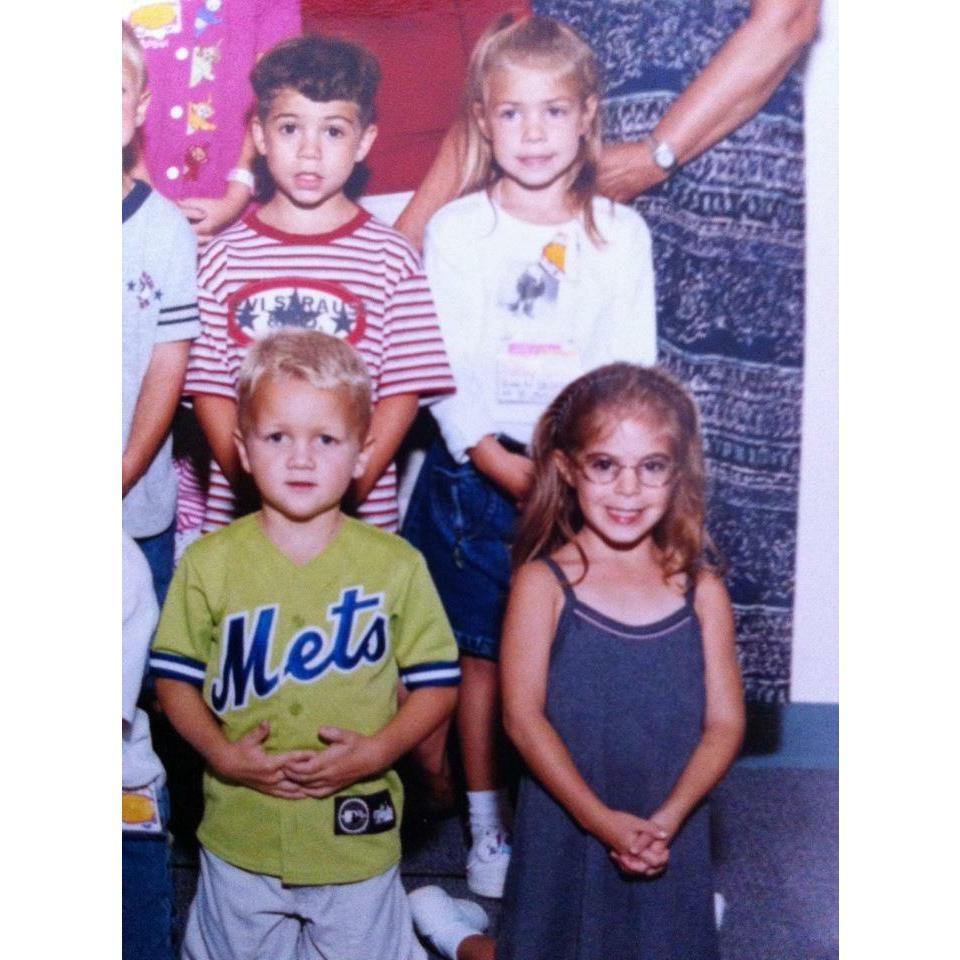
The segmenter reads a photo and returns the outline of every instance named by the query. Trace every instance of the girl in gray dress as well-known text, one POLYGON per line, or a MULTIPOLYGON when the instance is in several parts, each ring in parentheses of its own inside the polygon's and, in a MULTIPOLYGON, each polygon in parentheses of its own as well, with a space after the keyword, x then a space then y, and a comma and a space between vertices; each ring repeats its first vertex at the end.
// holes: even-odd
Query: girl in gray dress
POLYGON ((473 960, 717 960, 705 797, 733 762, 742 739, 744 714, 731 607, 725 587, 705 559, 703 458, 695 405, 684 391, 661 371, 615 362, 580 377, 563 390, 541 418, 532 442, 536 481, 522 517, 515 548, 516 572, 502 638, 503 707, 506 728, 527 764, 517 810, 514 854, 508 875, 499 941, 480 935, 475 913, 433 887, 410 896, 418 929, 447 957, 473 960))

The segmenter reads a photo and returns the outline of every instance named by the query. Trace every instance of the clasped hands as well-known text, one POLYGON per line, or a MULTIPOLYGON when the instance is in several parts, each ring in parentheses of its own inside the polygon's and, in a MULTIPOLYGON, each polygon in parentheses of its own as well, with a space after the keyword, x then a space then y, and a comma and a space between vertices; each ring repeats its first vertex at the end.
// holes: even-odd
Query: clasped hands
POLYGON ((665 870, 669 860, 669 845, 673 835, 653 817, 645 819, 623 811, 610 810, 604 818, 605 823, 597 838, 608 848, 611 860, 624 874, 651 877, 659 875, 665 870))
POLYGON ((270 733, 269 723, 262 721, 257 727, 236 741, 225 745, 212 762, 213 769, 223 777, 267 795, 288 799, 321 798, 331 795, 360 780, 368 778, 389 766, 382 754, 376 738, 365 736, 354 731, 330 726, 319 727, 318 739, 328 744, 325 750, 295 750, 282 753, 268 753, 263 745, 270 733))

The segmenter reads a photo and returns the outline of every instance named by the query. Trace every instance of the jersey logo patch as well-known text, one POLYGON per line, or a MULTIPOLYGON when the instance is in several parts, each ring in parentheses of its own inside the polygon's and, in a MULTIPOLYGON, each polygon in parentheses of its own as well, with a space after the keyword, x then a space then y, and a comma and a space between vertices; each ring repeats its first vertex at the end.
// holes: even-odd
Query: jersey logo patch
POLYGON ((393 829, 396 824, 396 813, 388 790, 384 790, 374 794, 363 796, 343 796, 335 798, 334 815, 334 834, 339 835, 365 835, 382 833, 393 829))
POLYGON ((302 278, 276 278, 245 285, 228 298, 228 327, 231 337, 244 346, 268 334, 284 328, 317 330, 355 344, 362 338, 365 328, 365 313, 363 300, 338 284, 302 278))

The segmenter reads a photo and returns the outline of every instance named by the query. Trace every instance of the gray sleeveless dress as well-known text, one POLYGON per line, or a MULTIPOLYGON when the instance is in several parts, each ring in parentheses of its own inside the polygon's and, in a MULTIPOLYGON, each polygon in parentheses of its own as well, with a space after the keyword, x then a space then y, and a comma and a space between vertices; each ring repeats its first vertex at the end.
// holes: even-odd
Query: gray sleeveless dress
MULTIPOLYGON (((600 842, 584 832, 530 775, 521 781, 514 832, 513 854, 506 882, 503 916, 496 952, 498 960, 711 960, 719 958, 713 914, 707 807, 704 803, 691 815, 671 845, 671 859, 665 872, 655 879, 623 877, 600 842)), ((701 632, 689 593, 681 609, 653 625, 629 626, 610 618, 578 600, 559 567, 550 559, 545 561, 564 587, 565 599, 551 653, 545 713, 564 741, 584 779, 608 806, 647 817, 665 800, 700 739, 704 706, 704 674, 701 632)))

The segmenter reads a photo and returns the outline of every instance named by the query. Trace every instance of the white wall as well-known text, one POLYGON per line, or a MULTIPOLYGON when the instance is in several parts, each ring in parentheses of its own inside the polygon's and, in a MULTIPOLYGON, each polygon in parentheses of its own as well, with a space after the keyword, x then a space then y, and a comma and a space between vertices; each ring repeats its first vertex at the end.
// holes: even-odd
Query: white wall
POLYGON ((806 232, 806 319, 801 471, 800 480, 797 567, 792 656, 791 701, 839 703, 839 681, 838 436, 838 0, 823 0, 820 34, 810 53, 805 82, 806 232))

